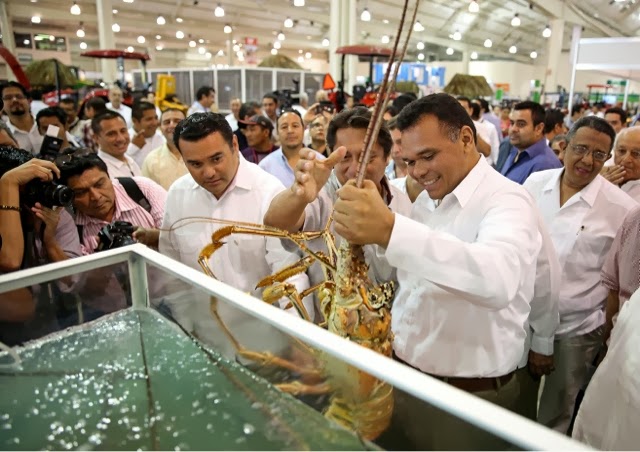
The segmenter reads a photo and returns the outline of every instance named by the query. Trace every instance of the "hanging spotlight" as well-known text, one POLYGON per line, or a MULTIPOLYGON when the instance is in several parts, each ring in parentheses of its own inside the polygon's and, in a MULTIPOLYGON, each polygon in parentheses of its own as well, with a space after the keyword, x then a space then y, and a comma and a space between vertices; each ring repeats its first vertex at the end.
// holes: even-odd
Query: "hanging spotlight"
POLYGON ((536 59, 538 55, 536 51, 532 51, 530 54, 530 56, 532 59, 536 59))
POLYGON ((198 43, 203 44, 205 43, 205 40, 201 38, 198 40, 198 43))
POLYGON ((371 21, 371 15, 368 9, 369 8, 364 8, 364 9, 362 12, 360 17, 362 21, 368 22, 371 21))
POLYGON ((133 0, 123 0, 123 2, 128 3, 132 3, 135 1, 133 0))
POLYGON ((85 32, 83 24, 83 22, 80 22, 80 28, 77 30, 76 35, 76 36, 80 38, 84 38, 85 36, 85 32))
POLYGON ((324 38, 322 41, 322 46, 324 47, 328 47, 330 44, 330 42, 328 38, 324 38))
POLYGON ((425 30, 424 26, 419 22, 421 21, 416 21, 414 25, 414 31, 417 32, 421 32, 425 30))
POLYGON ((471 0, 471 2, 469 4, 468 11, 472 13, 478 13, 479 11, 479 6, 476 0, 471 0))
POLYGON ((390 41, 390 37, 387 35, 383 35, 381 39, 381 42, 384 44, 388 44, 390 41))
POLYGON ((238 52, 240 49, 239 45, 235 44, 233 47, 233 51, 236 52, 238 52))
POLYGON ((158 25, 165 25, 166 23, 166 22, 165 18, 161 15, 159 15, 156 21, 158 25))
POLYGON ((511 21, 511 25, 514 27, 517 27, 521 25, 521 20, 518 13, 516 13, 512 19, 511 21))
POLYGON ((517 47, 514 45, 512 45, 509 49, 509 53, 513 54, 517 53, 517 47))
POLYGON ((161 35, 157 35, 154 37, 158 40, 160 40, 161 39, 161 35))
POLYGON ((204 55, 206 51, 207 50, 203 47, 199 47, 198 49, 198 53, 202 55, 204 55))
POLYGON ((304 61, 304 57, 302 56, 298 56, 297 60, 299 63, 303 63, 304 61))
POLYGON ((88 49, 86 48, 88 47, 86 42, 81 42, 79 45, 80 49, 84 50, 88 49))
POLYGON ((118 14, 118 10, 116 9, 112 9, 112 13, 114 14, 118 14))
POLYGON ((132 52, 134 51, 134 47, 130 46, 128 46, 126 50, 126 51, 131 53, 132 52))
POLYGON ((274 48, 271 49, 271 53, 272 55, 276 55, 278 54, 278 50, 274 48))
POLYGON ((225 34, 229 34, 232 33, 233 30, 231 26, 232 25, 226 24, 223 30, 225 34))
POLYGON ((292 28, 294 25, 293 20, 289 17, 287 17, 284 22, 284 27, 287 28, 292 28))
POLYGON ((422 42, 418 42, 416 47, 417 47, 418 50, 424 50, 425 46, 426 45, 422 42))
POLYGON ((457 29, 453 34, 452 39, 456 41, 460 41, 461 39, 461 34, 457 29))
POLYGON ((211 52, 207 52, 206 51, 205 56, 207 59, 211 59, 212 57, 212 56, 211 52))
POLYGON ((182 23, 183 21, 184 20, 180 17, 176 17, 176 22, 178 23, 182 23))
POLYGON ((146 40, 144 36, 140 35, 139 37, 138 35, 137 42, 140 44, 144 44, 146 40))
POLYGON ((70 13, 73 15, 79 15, 81 14, 81 10, 79 6, 76 1, 74 1, 71 8, 70 9, 70 13))
POLYGON ((304 7, 305 5, 305 0, 294 0, 293 4, 294 4, 295 7, 304 7))
POLYGON ((425 59, 425 57, 423 53, 419 53, 417 57, 419 61, 420 60, 421 61, 425 59))
POLYGON ((309 59, 313 56, 312 55, 310 52, 306 52, 305 54, 305 58, 308 59, 309 59))
POLYGON ((183 32, 179 30, 177 30, 175 35, 177 39, 183 39, 184 37, 184 32, 183 32))
POLYGON ((493 47, 492 46, 492 42, 491 39, 486 39, 484 42, 484 47, 489 48, 493 47))
POLYGON ((120 28, 119 24, 115 23, 113 24, 112 25, 112 31, 116 33, 120 32, 120 28))
POLYGON ((453 55, 454 51, 454 49, 450 47, 446 49, 446 54, 449 55, 453 55))
POLYGON ((472 60, 476 60, 478 57, 478 53, 474 51, 474 52, 471 53, 470 57, 472 60))
POLYGON ((548 24, 543 31, 542 34, 543 37, 548 38, 551 36, 552 32, 548 24))
POLYGON ((190 42, 189 40, 188 46, 191 48, 195 48, 197 44, 196 41, 192 40, 190 42))
POLYGON ((285 40, 285 36, 283 32, 281 31, 280 31, 277 36, 277 39, 281 41, 284 41, 285 40))
POLYGON ((281 47, 281 42, 279 41, 275 41, 273 44, 273 48, 278 49, 282 48, 281 47))
POLYGON ((157 44, 159 45, 156 45, 156 50, 159 51, 163 50, 163 46, 161 44, 157 44))
POLYGON ((221 5, 222 4, 218 3, 214 11, 215 18, 216 17, 224 17, 225 13, 225 11, 221 5))
POLYGON ((41 17, 39 16, 32 16, 31 21, 34 24, 40 24, 41 22, 41 17))
POLYGON ((223 57, 225 55, 223 50, 221 49, 217 52, 217 56, 223 57))

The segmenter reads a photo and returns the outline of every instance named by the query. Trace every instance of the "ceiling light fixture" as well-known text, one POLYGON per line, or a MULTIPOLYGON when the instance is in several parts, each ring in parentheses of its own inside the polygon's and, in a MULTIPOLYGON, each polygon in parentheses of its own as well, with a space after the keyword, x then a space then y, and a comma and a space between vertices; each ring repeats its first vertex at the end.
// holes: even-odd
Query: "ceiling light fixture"
POLYGON ((478 13, 479 11, 479 5, 476 0, 471 0, 471 2, 469 4, 468 11, 472 13, 478 13))
POLYGON ((419 53, 417 57, 420 61, 424 60, 425 57, 423 53, 419 53))
POLYGON ((225 11, 221 5, 222 4, 218 3, 214 11, 214 12, 215 17, 224 17, 225 15, 225 11))
POLYGON ((305 58, 308 59, 309 59, 313 56, 312 55, 310 52, 306 52, 305 54, 305 58))
POLYGON ((189 40, 188 46, 191 48, 195 48, 197 45, 196 41, 192 40, 190 42, 189 40))
POLYGON ((157 44, 159 45, 156 45, 156 50, 159 51, 163 50, 163 46, 161 44, 157 44))
POLYGON ((456 41, 460 41, 462 36, 461 37, 461 33, 457 30, 453 33, 452 39, 456 41))
POLYGON ((81 14, 81 10, 79 6, 76 1, 74 1, 71 8, 70 9, 70 13, 73 15, 79 15, 81 14))
POLYGON ((362 21, 368 22, 371 21, 371 14, 368 9, 369 8, 364 8, 364 9, 362 12, 360 17, 362 21))
POLYGON ((538 55, 536 51, 532 51, 530 54, 530 56, 532 59, 536 59, 538 55))
POLYGON ((304 7, 305 5, 305 0, 294 0, 293 4, 294 4, 295 7, 304 7))
POLYGON ((120 32, 120 28, 119 24, 115 23, 113 24, 112 25, 112 31, 116 33, 120 32))
POLYGON ((131 53, 132 52, 134 51, 134 47, 130 46, 129 45, 126 49, 126 51, 131 53))
POLYGON ((287 17, 284 21, 284 27, 287 28, 292 28, 294 25, 293 20, 289 17, 287 17))
POLYGON ((135 1, 133 0, 123 0, 123 2, 128 3, 132 3, 135 1))
POLYGON ((548 24, 543 31, 542 34, 543 37, 548 38, 551 36, 552 32, 548 24))
POLYGON ((157 34, 159 35, 157 35, 154 37, 158 40, 161 39, 161 35, 157 34))
POLYGON ((204 55, 206 53, 206 49, 203 47, 199 47, 198 49, 198 53, 202 55, 204 55))
POLYGON ((421 21, 416 21, 414 25, 414 26, 413 30, 416 32, 421 32, 425 30, 424 26, 419 22, 421 21))
POLYGON ((516 13, 512 19, 511 21, 511 25, 514 27, 517 27, 521 25, 521 20, 518 13, 516 13))
POLYGON ((298 56, 297 60, 299 63, 303 63, 304 61, 304 57, 302 56, 298 56))
POLYGON ((273 44, 273 48, 278 49, 282 48, 281 47, 281 42, 276 40, 273 44))
POLYGON ((180 17, 177 17, 176 20, 177 23, 182 23, 183 21, 184 20, 180 17))
POLYGON ((41 19, 40 16, 32 16, 31 21, 32 23, 37 24, 41 23, 41 19))
POLYGON ((450 47, 446 49, 446 54, 449 55, 453 55, 454 51, 454 49, 450 47))
POLYGON ((207 59, 211 59, 212 58, 212 54, 211 52, 207 52, 206 51, 205 56, 207 59))
POLYGON ((509 53, 513 54, 517 53, 517 47, 514 45, 512 45, 509 49, 509 53))
POLYGON ((383 35, 381 38, 381 42, 384 44, 388 44, 390 41, 390 37, 387 35, 383 35))
POLYGON ((183 32, 179 30, 177 30, 175 35, 177 39, 183 39, 185 35, 184 36, 184 32, 183 32))
POLYGON ((471 53, 470 58, 473 60, 477 60, 478 58, 478 53, 474 51, 474 52, 471 53))
POLYGON ((283 32, 281 31, 280 31, 277 36, 277 39, 281 41, 284 41, 285 40, 285 36, 283 32))
POLYGON ((82 21, 81 23, 80 21, 80 28, 77 30, 76 35, 77 37, 81 38, 85 37, 85 32, 82 21))
POLYGON ((157 18, 156 23, 157 21, 157 25, 165 25, 166 23, 166 22, 165 18, 161 15, 160 14, 157 18))
POLYGON ((231 26, 232 25, 226 24, 223 30, 225 34, 229 34, 232 33, 233 30, 231 26))
POLYGON ((493 47, 492 46, 492 42, 491 39, 486 39, 484 42, 484 47, 489 48, 493 47))
POLYGON ((81 42, 79 45, 80 49, 84 50, 88 49, 86 48, 88 47, 86 42, 81 42))
POLYGON ((278 54, 278 50, 274 48, 271 49, 271 53, 272 55, 276 55, 278 54))
POLYGON ((114 14, 118 14, 118 10, 116 9, 112 9, 112 13, 114 14))
POLYGON ((140 44, 144 44, 146 41, 145 37, 141 35, 137 37, 137 42, 140 44))
POLYGON ((324 47, 328 47, 330 44, 330 42, 328 38, 324 38, 322 41, 322 46, 324 47))
POLYGON ((417 49, 419 50, 423 50, 425 48, 425 44, 422 42, 418 42, 417 45, 417 49))

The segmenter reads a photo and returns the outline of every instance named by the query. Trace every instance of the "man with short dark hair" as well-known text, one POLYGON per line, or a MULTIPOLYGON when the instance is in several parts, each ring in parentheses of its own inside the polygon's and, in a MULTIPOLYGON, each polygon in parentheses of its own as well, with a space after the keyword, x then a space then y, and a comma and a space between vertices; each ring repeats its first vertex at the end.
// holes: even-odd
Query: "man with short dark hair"
POLYGON ((277 122, 278 116, 277 111, 279 102, 278 97, 272 93, 268 93, 263 96, 262 101, 262 107, 264 115, 269 118, 273 125, 275 131, 277 131, 277 122))
POLYGON ((78 116, 77 112, 78 108, 77 103, 74 98, 66 97, 61 99, 59 103, 59 107, 63 109, 67 116, 67 122, 66 126, 67 130, 74 138, 78 143, 82 140, 82 129, 83 123, 78 116))
POLYGON ((36 123, 41 137, 38 149, 40 151, 44 137, 50 125, 58 127, 58 132, 57 137, 62 140, 61 150, 70 147, 80 147, 73 136, 67 131, 67 120, 66 113, 59 107, 46 107, 48 108, 41 109, 36 116, 36 123))
POLYGON ((564 123, 564 115, 561 110, 557 109, 548 109, 545 114, 544 127, 544 131, 545 137, 549 146, 551 146, 551 142, 555 136, 567 133, 567 129, 564 123))
POLYGON ((558 168, 562 166, 558 159, 546 142, 544 131, 545 110, 538 102, 525 101, 515 105, 512 115, 512 124, 509 134, 509 139, 512 146, 501 170, 502 175, 520 184, 524 183, 531 173, 548 169, 558 168))
POLYGON ((627 126, 627 113, 624 109, 617 107, 612 107, 605 111, 604 115, 604 119, 612 126, 617 135, 621 130, 627 126))
MULTIPOLYGON (((238 115, 240 120, 246 120, 255 115, 262 115, 261 107, 259 103, 255 101, 249 101, 241 105, 240 110, 238 115)), ((242 150, 249 146, 243 129, 247 126, 242 121, 238 121, 238 129, 233 132, 238 142, 239 148, 242 150)))
POLYGON ((187 116, 197 112, 203 113, 211 111, 211 108, 215 102, 215 89, 210 86, 202 86, 197 90, 196 95, 196 99, 191 106, 188 111, 187 116))
POLYGON ((158 130, 158 119, 155 105, 145 101, 141 101, 134 104, 132 111, 133 128, 129 129, 131 140, 126 153, 141 167, 148 154, 154 149, 158 148, 164 144, 165 140, 163 136, 158 130))
MULTIPOLYGON (((336 232, 354 244, 378 244, 391 265, 397 267, 399 287, 392 309, 392 326, 396 359, 470 393, 509 409, 517 410, 520 403, 520 388, 514 374, 528 348, 528 323, 538 259, 542 245, 538 214, 532 199, 525 190, 497 173, 476 150, 474 123, 460 103, 450 95, 442 93, 424 97, 408 105, 398 116, 398 126, 402 134, 402 150, 411 175, 427 190, 414 203, 410 218, 392 213, 381 199, 374 184, 367 180, 360 190, 350 183, 340 189, 333 213, 336 232)), ((465 422, 397 391, 393 420, 417 449, 501 449, 507 447, 502 441, 467 426, 465 422), (438 429, 425 428, 432 418, 438 429)))
MULTIPOLYGON (((241 157, 237 142, 228 123, 223 115, 214 113, 194 113, 178 125, 174 133, 174 143, 181 153, 189 172, 174 183, 169 190, 162 231, 160 237, 160 252, 193 268, 202 270, 198 263, 201 250, 210 243, 212 233, 221 226, 212 222, 183 223, 182 227, 171 230, 180 221, 204 214, 208 217, 231 221, 261 223, 272 198, 284 188, 277 179, 241 157)), ((296 255, 284 251, 278 239, 257 235, 238 234, 205 260, 216 278, 238 289, 260 297, 263 291, 255 286, 261 279, 296 261, 296 255)), ((292 283, 301 283, 299 288, 308 287, 306 274, 292 278, 292 283)), ((179 317, 184 310, 179 306, 172 306, 173 313, 179 317)))
POLYGON ((244 124, 244 134, 247 140, 248 146, 241 150, 242 154, 247 161, 257 164, 272 152, 278 149, 271 141, 272 129, 273 127, 269 119, 261 115, 255 115, 250 118, 245 120, 240 120, 240 123, 244 124))
POLYGON ((488 101, 486 99, 478 97, 473 101, 479 104, 481 109, 480 114, 482 119, 486 122, 493 124, 496 129, 497 135, 501 143, 503 137, 500 118, 493 112, 488 101))
POLYGON ((93 133, 99 147, 97 154, 106 164, 111 178, 123 177, 142 176, 141 170, 135 161, 126 154, 130 141, 130 135, 125 120, 119 113, 109 110, 92 119, 91 125, 93 133))
POLYGON ((89 148, 95 152, 97 152, 99 147, 95 139, 91 125, 91 120, 95 117, 107 111, 106 104, 103 98, 97 97, 92 97, 85 103, 84 112, 87 119, 82 126, 82 136, 81 143, 84 147, 89 148))
POLYGON ((490 130, 494 127, 489 124, 481 124, 479 121, 479 106, 477 106, 476 115, 476 119, 473 118, 474 113, 472 104, 469 98, 462 96, 458 96, 458 100, 465 109, 467 113, 472 119, 474 123, 476 131, 476 146, 479 152, 488 159, 489 164, 493 164, 494 160, 497 160, 497 155, 499 147, 499 140, 495 134, 492 134, 493 130, 490 130))
POLYGON ((173 140, 175 129, 180 122, 186 118, 183 111, 176 108, 168 108, 162 113, 160 123, 160 129, 165 139, 167 141, 158 148, 151 151, 145 159, 141 168, 143 176, 150 178, 167 190, 168 190, 173 183, 188 172, 181 155, 173 140))
POLYGON ((570 129, 576 121, 580 119, 584 114, 585 108, 583 104, 573 104, 570 117, 568 114, 565 118, 565 124, 568 130, 570 129))
POLYGON ((561 278, 559 303, 560 321, 553 347, 555 354, 555 371, 546 377, 540 402, 538 421, 563 433, 567 433, 578 391, 588 383, 588 370, 598 352, 602 341, 605 319, 604 308, 608 292, 600 281, 600 274, 609 248, 627 213, 638 204, 626 194, 599 176, 600 170, 610 156, 616 133, 604 119, 593 115, 579 119, 567 135, 567 144, 563 161, 564 167, 535 173, 523 184, 537 204, 553 241, 561 266, 561 278))
POLYGON ((4 111, 7 115, 9 119, 7 123, 11 131, 18 143, 20 148, 29 151, 34 155, 39 152, 40 136, 36 122, 30 111, 30 97, 25 87, 19 83, 14 81, 10 81, 0 87, 0 94, 4 103, 4 111))

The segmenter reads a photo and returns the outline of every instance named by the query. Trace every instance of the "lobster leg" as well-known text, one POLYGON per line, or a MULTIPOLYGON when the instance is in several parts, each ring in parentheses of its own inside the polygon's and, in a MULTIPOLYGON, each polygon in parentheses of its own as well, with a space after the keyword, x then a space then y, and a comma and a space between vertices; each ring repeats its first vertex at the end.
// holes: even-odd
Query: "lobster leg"
POLYGON ((291 394, 295 396, 302 395, 319 395, 326 394, 332 391, 332 388, 327 382, 314 385, 310 385, 304 384, 298 381, 295 381, 291 383, 284 383, 275 385, 278 389, 284 392, 291 394))
POLYGON ((219 324, 223 332, 235 349, 237 354, 242 357, 262 365, 277 366, 297 373, 304 377, 322 379, 323 375, 321 371, 314 369, 304 367, 299 365, 294 362, 276 356, 269 352, 257 352, 248 350, 241 345, 228 328, 220 316, 217 309, 217 299, 211 296, 210 303, 210 310, 213 316, 219 324))

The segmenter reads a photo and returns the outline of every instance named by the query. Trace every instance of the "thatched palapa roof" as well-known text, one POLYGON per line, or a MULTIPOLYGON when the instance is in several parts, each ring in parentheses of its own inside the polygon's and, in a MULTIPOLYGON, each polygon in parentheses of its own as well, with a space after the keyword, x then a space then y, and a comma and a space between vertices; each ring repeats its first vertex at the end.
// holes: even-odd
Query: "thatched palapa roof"
POLYGON ((292 69, 296 69, 300 70, 303 69, 300 65, 288 57, 284 55, 280 55, 276 55, 270 56, 262 60, 258 67, 268 67, 275 68, 292 69))
POLYGON ((25 73, 32 87, 38 87, 42 88, 49 87, 55 87, 56 83, 56 63, 57 61, 60 86, 60 88, 74 87, 78 84, 78 80, 72 71, 66 65, 55 59, 42 60, 34 61, 25 68, 25 73))
POLYGON ((489 96, 493 95, 493 91, 487 82, 484 76, 473 76, 462 74, 456 74, 447 85, 443 91, 451 95, 464 96, 471 98, 489 96))

